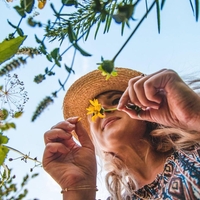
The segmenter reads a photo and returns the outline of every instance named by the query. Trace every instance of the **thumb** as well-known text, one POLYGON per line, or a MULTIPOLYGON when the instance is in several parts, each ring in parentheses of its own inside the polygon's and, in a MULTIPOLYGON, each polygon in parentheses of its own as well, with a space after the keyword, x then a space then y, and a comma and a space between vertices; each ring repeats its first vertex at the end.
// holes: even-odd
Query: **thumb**
POLYGON ((83 127, 80 121, 79 120, 76 124, 76 126, 75 131, 82 146, 85 147, 89 148, 94 150, 94 147, 92 142, 87 132, 83 127))

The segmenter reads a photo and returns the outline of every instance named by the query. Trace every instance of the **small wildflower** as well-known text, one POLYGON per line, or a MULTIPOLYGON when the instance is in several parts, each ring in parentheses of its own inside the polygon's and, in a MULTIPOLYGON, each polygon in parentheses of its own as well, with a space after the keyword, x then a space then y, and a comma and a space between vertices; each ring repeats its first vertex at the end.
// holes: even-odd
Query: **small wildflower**
POLYGON ((86 107, 87 112, 88 110, 87 115, 92 114, 92 121, 94 122, 98 117, 102 118, 106 117, 105 116, 102 109, 101 104, 100 105, 97 99, 92 100, 94 101, 90 100, 90 104, 91 104, 87 109, 86 107))
POLYGON ((27 92, 24 89, 24 83, 18 79, 18 77, 15 73, 11 78, 11 74, 7 74, 5 80, 5 85, 0 87, 0 108, 1 110, 4 108, 8 107, 9 113, 13 118, 16 112, 22 112, 25 104, 28 100, 27 92))
POLYGON ((99 100, 95 99, 93 101, 91 100, 89 101, 91 105, 87 108, 85 109, 88 111, 87 114, 88 115, 92 114, 92 121, 95 122, 98 117, 100 118, 104 118, 105 116, 105 112, 109 112, 112 111, 117 110, 117 108, 105 109, 104 109, 98 101, 99 100))
MULTIPOLYGON (((105 112, 111 112, 117 110, 116 106, 115 108, 110 108, 106 109, 102 107, 102 106, 98 101, 98 99, 94 99, 93 101, 91 100, 89 100, 90 104, 91 105, 87 108, 85 109, 88 111, 87 114, 88 115, 92 114, 92 121, 95 122, 98 117, 100 118, 104 118, 105 116, 105 112)), ((137 113, 139 113, 142 109, 138 106, 128 103, 130 104, 126 105, 126 108, 129 109, 133 110, 137 113)))
POLYGON ((38 0, 38 7, 39 9, 43 9, 44 8, 46 4, 46 0, 38 0))
POLYGON ((112 76, 117 76, 117 72, 114 67, 114 62, 110 60, 103 60, 103 58, 101 58, 102 63, 96 63, 100 65, 98 68, 102 73, 103 76, 106 76, 106 80, 107 80, 112 76))

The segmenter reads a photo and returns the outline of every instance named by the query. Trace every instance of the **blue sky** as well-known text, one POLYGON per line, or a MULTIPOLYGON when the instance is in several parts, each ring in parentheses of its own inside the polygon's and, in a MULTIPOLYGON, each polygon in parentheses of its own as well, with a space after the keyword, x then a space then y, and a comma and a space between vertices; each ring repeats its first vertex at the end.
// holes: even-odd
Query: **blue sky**
MULTIPOLYGON (((161 33, 158 35, 155 7, 128 44, 116 60, 115 65, 119 67, 125 67, 132 68, 147 74, 157 71, 163 68, 171 68, 178 72, 182 76, 186 78, 188 74, 199 77, 200 61, 200 23, 196 22, 190 6, 189 1, 174 0, 172 1, 167 1, 163 11, 161 13, 161 33)), ((36 157, 41 161, 44 148, 43 138, 43 134, 55 124, 63 120, 62 111, 62 102, 65 92, 61 91, 53 104, 32 124, 31 117, 37 105, 43 98, 59 88, 58 81, 58 76, 63 82, 68 74, 59 68, 56 69, 57 77, 49 77, 44 82, 39 85, 33 83, 34 76, 43 72, 46 66, 52 67, 41 55, 33 59, 29 59, 27 64, 15 71, 24 82, 30 98, 26 105, 24 115, 16 123, 18 128, 5 134, 10 138, 9 145, 25 153, 30 153, 31 157, 36 157)), ((130 22, 130 29, 126 28, 123 38, 120 34, 120 25, 113 23, 109 34, 102 34, 102 30, 100 30, 96 40, 93 39, 94 29, 89 38, 85 43, 82 39, 79 43, 86 51, 92 53, 93 57, 84 57, 77 53, 74 65, 75 75, 72 74, 66 86, 66 90, 78 77, 96 68, 96 63, 100 62, 102 56, 106 59, 112 59, 135 26, 137 22, 130 22)), ((41 173, 39 177, 32 180, 28 185, 29 193, 27 199, 39 198, 41 200, 61 200, 60 188, 42 168, 35 168, 34 173, 41 173)), ((14 24, 18 23, 19 17, 12 8, 12 4, 7 4, 2 0, 0 3, 1 12, 0 13, 0 40, 2 41, 12 29, 7 23, 7 18, 14 24)), ((7 162, 17 176, 16 181, 20 180, 25 173, 29 173, 29 169, 35 165, 30 161, 23 163, 20 159, 10 163, 7 162)), ((24 21, 23 25, 25 32, 29 36, 23 45, 36 47, 34 40, 34 34, 37 34, 42 39, 43 30, 37 28, 33 29, 28 27, 24 21)), ((48 4, 52 2, 58 11, 60 7, 60 2, 48 1, 47 5, 40 13, 36 20, 42 19, 43 22, 52 17, 48 4)), ((98 180, 99 193, 97 191, 97 198, 105 199, 107 195, 103 186, 103 176, 101 181, 99 175, 98 180)), ((70 65, 73 53, 73 48, 63 58, 63 63, 70 65)), ((146 6, 141 4, 135 14, 135 19, 140 19, 146 6)), ((67 39, 61 49, 61 53, 69 44, 67 39)), ((55 42, 48 45, 52 49, 56 47, 59 43, 55 42)), ((20 156, 12 152, 7 156, 15 158, 20 156)), ((72 8, 67 7, 66 11, 72 8)), ((13 1, 17 4, 17 0, 13 1)))

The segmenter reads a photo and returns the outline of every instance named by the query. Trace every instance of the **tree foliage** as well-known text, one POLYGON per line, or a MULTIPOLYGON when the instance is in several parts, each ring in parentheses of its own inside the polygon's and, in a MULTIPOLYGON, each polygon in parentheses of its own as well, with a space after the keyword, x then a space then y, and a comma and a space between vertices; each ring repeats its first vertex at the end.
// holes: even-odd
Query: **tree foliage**
MULTIPOLYGON (((134 20, 136 24, 131 35, 125 42, 121 49, 117 53, 110 61, 114 63, 115 60, 120 53, 142 23, 154 6, 157 14, 157 24, 159 34, 160 32, 160 13, 166 3, 166 0, 154 0, 150 2, 147 0, 123 0, 119 1, 109 0, 86 0, 81 2, 76 0, 62 0, 60 9, 56 10, 52 1, 50 5, 54 18, 49 19, 47 23, 35 21, 34 16, 34 9, 36 6, 36 1, 32 0, 20 1, 19 5, 14 6, 14 10, 19 14, 19 22, 17 26, 8 21, 8 24, 14 29, 14 33, 9 33, 7 38, 0 44, 0 51, 4 52, 0 61, 3 65, 8 58, 14 57, 14 59, 0 68, 0 76, 3 76, 10 71, 15 70, 22 64, 27 63, 27 60, 39 54, 45 56, 48 62, 52 63, 52 67, 45 67, 43 74, 35 75, 34 82, 38 84, 44 81, 47 77, 56 75, 56 66, 64 69, 70 74, 73 70, 73 64, 75 57, 75 55, 69 67, 65 67, 69 65, 63 61, 63 57, 70 48, 73 48, 84 56, 91 56, 91 52, 90 54, 79 45, 79 40, 83 38, 85 41, 89 37, 91 29, 95 29, 95 33, 93 37, 96 39, 101 26, 104 26, 103 33, 109 32, 112 23, 116 23, 121 24, 121 34, 123 35, 126 26, 130 28, 130 20, 134 20), (22 43, 26 38, 25 34, 21 27, 23 21, 27 21, 30 27, 44 27, 44 32, 42 36, 35 35, 35 40, 38 47, 33 49, 33 47, 20 47, 22 43), (142 18, 138 21, 134 19, 134 15, 137 10, 138 5, 145 2, 146 10, 142 18), (47 49, 45 44, 47 37, 50 42, 57 42, 57 47, 52 50, 47 49), (62 52, 60 52, 60 48, 64 40, 70 40, 71 45, 62 52), (71 12, 66 12, 65 7, 71 7, 71 12), (21 57, 16 58, 18 54, 22 54, 21 57), (27 57, 24 56, 26 51, 27 53, 27 57), (11 48, 13 46, 16 48, 11 48)), ((32 121, 35 121, 37 118, 44 110, 49 105, 49 101, 46 101, 46 96, 39 104, 32 116, 32 121)), ((196 20, 197 22, 199 15, 199 0, 188 0, 196 20)), ((63 89, 69 77, 62 83, 58 78, 58 90, 53 92, 49 97, 53 101, 59 91, 63 89)), ((46 5, 46 1, 42 0, 38 2, 38 8, 43 9, 46 5)), ((105 73, 109 73, 107 77, 111 76, 112 71, 106 71, 107 69, 103 67, 105 73)), ((103 69, 101 66, 107 66, 105 62, 100 63, 99 69, 103 69)))

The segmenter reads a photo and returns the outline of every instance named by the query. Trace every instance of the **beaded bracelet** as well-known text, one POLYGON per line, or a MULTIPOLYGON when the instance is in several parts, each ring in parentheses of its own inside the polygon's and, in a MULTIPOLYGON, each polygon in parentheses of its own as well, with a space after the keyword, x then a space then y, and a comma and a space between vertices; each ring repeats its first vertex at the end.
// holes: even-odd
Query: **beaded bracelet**
POLYGON ((61 193, 63 193, 69 191, 84 190, 93 190, 98 191, 97 187, 92 187, 89 185, 82 185, 84 186, 70 187, 62 189, 61 193))

